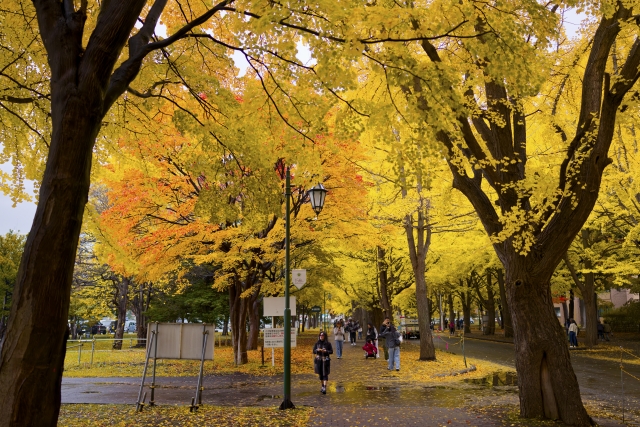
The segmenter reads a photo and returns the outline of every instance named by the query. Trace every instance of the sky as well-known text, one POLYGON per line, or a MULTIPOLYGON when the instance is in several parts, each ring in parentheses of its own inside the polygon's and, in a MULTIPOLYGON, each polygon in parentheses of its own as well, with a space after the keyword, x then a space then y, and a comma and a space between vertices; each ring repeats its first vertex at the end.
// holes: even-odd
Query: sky
MULTIPOLYGON (((36 207, 35 203, 26 202, 18 204, 14 209, 11 199, 0 192, 0 235, 4 235, 11 230, 25 235, 30 230, 35 212, 36 207)), ((582 18, 570 10, 565 16, 565 28, 569 36, 573 37, 577 31, 582 18)), ((245 58, 240 52, 236 51, 232 56, 236 66, 239 70, 239 77, 244 75, 248 66, 245 58)), ((309 50, 303 45, 299 43, 297 57, 302 63, 311 64, 313 59, 309 50)), ((11 172, 11 165, 7 164, 0 164, 0 170, 9 173, 11 172)), ((166 37, 166 31, 162 28, 158 28, 156 33, 166 37)), ((25 185, 28 193, 32 187, 32 182, 26 182, 25 185)))

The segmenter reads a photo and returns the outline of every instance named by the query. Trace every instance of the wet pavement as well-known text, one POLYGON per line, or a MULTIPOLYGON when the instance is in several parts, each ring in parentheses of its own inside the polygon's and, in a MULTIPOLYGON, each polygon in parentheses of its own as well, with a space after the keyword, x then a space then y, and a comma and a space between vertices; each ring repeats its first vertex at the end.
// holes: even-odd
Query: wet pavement
MULTIPOLYGON (((326 396, 319 393, 320 383, 314 374, 292 375, 292 401, 299 406, 305 405, 317 408, 317 415, 310 421, 313 426, 424 426, 457 425, 485 427, 503 425, 503 412, 485 413, 480 409, 491 405, 518 405, 517 378, 511 374, 491 375, 484 379, 463 381, 452 384, 419 384, 403 380, 387 370, 384 358, 363 360, 361 347, 345 345, 343 359, 333 358, 328 390, 326 396)), ((282 377, 263 376, 259 377, 240 374, 219 376, 205 376, 202 399, 204 404, 242 406, 278 406, 282 400, 282 377)), ((140 386, 140 378, 62 378, 62 403, 100 403, 135 404, 140 386)), ((586 401, 597 401, 600 408, 615 413, 620 406, 618 399, 622 396, 615 388, 615 378, 611 378, 614 363, 576 357, 572 355, 583 396, 586 401)), ((186 377, 163 377, 156 380, 155 403, 161 405, 189 405, 195 393, 197 379, 186 377)), ((466 340, 466 356, 490 360, 513 368, 513 345, 476 340, 466 340)), ((640 384, 625 390, 626 406, 640 408, 640 384)), ((598 420, 603 426, 623 425, 614 421, 598 420)), ((147 381, 145 389, 149 402, 150 392, 147 381)), ((626 425, 640 425, 639 419, 626 425)), ((455 340, 450 340, 452 349, 455 340)), ((619 386, 619 365, 617 378, 619 386)))

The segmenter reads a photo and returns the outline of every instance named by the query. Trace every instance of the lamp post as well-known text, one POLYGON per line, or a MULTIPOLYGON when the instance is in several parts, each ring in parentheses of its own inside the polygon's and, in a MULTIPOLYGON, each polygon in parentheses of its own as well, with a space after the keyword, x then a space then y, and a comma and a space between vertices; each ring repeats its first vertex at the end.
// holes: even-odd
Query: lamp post
POLYGON ((323 330, 327 333, 329 325, 327 324, 329 323, 327 317, 328 317, 328 313, 326 309, 326 301, 327 299, 331 300, 331 294, 326 292, 324 292, 323 305, 323 330))
MULTIPOLYGON (((296 408, 291 400, 291 333, 291 316, 289 291, 290 283, 290 210, 291 188, 291 180, 290 167, 286 167, 285 208, 285 299, 284 324, 284 399, 280 406, 280 410, 296 408)), ((314 212, 318 215, 322 210, 327 191, 320 183, 308 191, 309 198, 314 212)))

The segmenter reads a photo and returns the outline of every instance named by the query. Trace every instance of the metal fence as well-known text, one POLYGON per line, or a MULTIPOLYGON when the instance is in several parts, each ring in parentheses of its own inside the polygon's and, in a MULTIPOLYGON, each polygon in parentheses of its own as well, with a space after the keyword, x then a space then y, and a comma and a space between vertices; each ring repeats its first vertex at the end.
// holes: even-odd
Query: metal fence
MULTIPOLYGON (((92 338, 87 339, 67 340, 65 366, 80 366, 84 363, 87 367, 91 367, 96 363, 110 364, 117 363, 139 363, 144 361, 146 344, 146 338, 140 339, 136 337, 125 337, 121 339, 109 338, 97 338, 97 335, 92 338), (117 340, 122 342, 120 349, 114 348, 114 344, 117 340), (142 346, 138 345, 140 343, 144 344, 142 346)), ((221 346, 231 346, 231 335, 216 334, 214 341, 214 345, 221 346)))

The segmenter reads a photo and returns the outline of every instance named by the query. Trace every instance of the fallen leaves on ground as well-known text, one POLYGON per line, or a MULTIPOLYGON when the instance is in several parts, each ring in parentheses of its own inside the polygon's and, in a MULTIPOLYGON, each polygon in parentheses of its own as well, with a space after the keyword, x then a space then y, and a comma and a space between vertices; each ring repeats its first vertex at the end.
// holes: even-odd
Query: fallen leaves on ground
MULTIPOLYGON (((91 363, 91 343, 89 342, 80 355, 80 365, 78 361, 78 348, 68 350, 66 355, 64 377, 140 377, 144 367, 146 353, 144 348, 128 348, 124 344, 122 350, 105 351, 97 350, 93 352, 93 363, 91 363)), ((275 366, 271 367, 271 348, 264 349, 264 365, 262 365, 262 355, 260 349, 247 351, 249 363, 237 366, 234 364, 233 351, 232 347, 223 345, 214 347, 214 360, 205 361, 204 369, 207 374, 219 374, 242 373, 253 375, 270 375, 283 374, 283 348, 274 349, 275 361, 275 366)), ((313 373, 312 355, 311 349, 316 340, 316 331, 311 334, 302 334, 297 337, 297 347, 292 348, 291 355, 291 374, 313 373)), ((159 359, 156 368, 156 376, 198 376, 201 361, 193 360, 179 360, 159 359)), ((153 360, 149 361, 149 369, 151 369, 153 360)), ((130 340, 124 340, 127 345, 130 340)))
POLYGON ((623 348, 621 351, 620 346, 606 345, 598 345, 600 346, 574 353, 577 355, 584 356, 594 359, 615 362, 622 362, 623 364, 640 365, 640 357, 631 350, 623 348))
POLYGON ((313 412, 312 408, 305 407, 282 411, 274 407, 270 408, 262 407, 226 407, 203 405, 195 412, 191 413, 187 407, 165 406, 145 407, 143 412, 136 412, 134 406, 128 405, 109 405, 70 404, 62 405, 58 422, 58 426, 65 427, 79 427, 83 426, 102 427, 149 426, 184 427, 212 425, 219 426, 263 426, 267 427, 276 426, 305 426, 313 412))
POLYGON ((433 377, 437 374, 452 374, 458 371, 465 369, 464 358, 460 355, 438 350, 436 352, 436 361, 418 361, 420 352, 418 345, 403 345, 401 348, 401 368, 400 372, 394 373, 405 379, 421 382, 444 382, 459 381, 462 379, 475 379, 484 378, 494 373, 512 371, 504 366, 490 362, 471 358, 467 358, 467 367, 474 365, 477 370, 459 375, 452 375, 440 377, 433 377))

